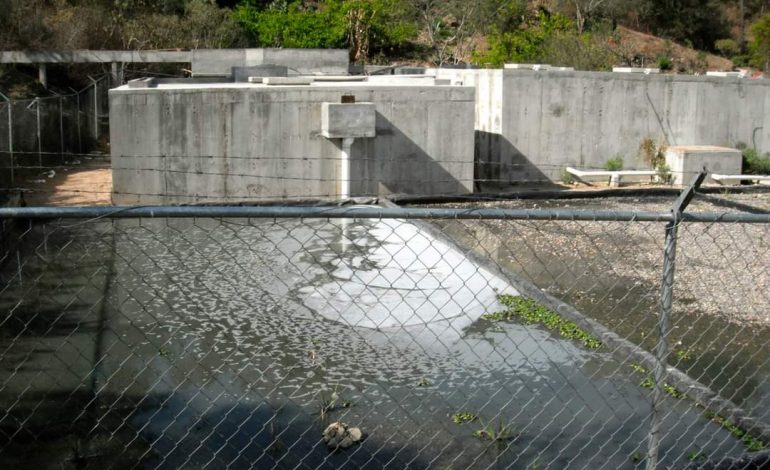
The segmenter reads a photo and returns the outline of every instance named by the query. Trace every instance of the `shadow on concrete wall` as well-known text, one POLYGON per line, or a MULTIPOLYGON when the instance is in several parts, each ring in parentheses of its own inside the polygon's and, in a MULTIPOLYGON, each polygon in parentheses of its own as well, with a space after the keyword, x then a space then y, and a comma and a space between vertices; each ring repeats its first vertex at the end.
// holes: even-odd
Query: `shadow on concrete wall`
POLYGON ((474 175, 476 191, 488 191, 502 188, 512 184, 533 183, 551 183, 551 178, 530 160, 504 136, 500 134, 476 130, 475 135, 474 175))
MULTIPOLYGON (((446 162, 437 160, 378 111, 376 115, 376 129, 377 137, 372 139, 357 139, 353 147, 351 159, 351 195, 356 196, 373 196, 392 193, 416 195, 427 194, 456 195, 469 193, 472 188, 473 176, 469 174, 468 181, 461 181, 458 177, 465 166, 472 166, 470 155, 466 162, 461 161, 462 156, 456 157, 450 156, 446 162)), ((448 149, 450 154, 456 154, 452 149, 448 149)))

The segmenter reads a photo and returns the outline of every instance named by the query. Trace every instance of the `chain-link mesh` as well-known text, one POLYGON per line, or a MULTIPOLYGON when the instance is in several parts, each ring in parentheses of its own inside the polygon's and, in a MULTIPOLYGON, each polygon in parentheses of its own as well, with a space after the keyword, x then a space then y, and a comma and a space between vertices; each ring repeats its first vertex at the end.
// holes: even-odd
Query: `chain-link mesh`
MULTIPOLYGON (((433 219, 404 211, 401 218, 321 217, 308 211, 303 218, 211 218, 6 219, 3 243, 0 337, 0 460, 4 467, 68 468, 643 468, 648 446, 661 283, 665 222, 640 222, 621 217, 527 217, 504 214, 479 220, 433 219)), ((712 222, 680 223, 669 363, 663 406, 660 466, 677 467, 756 457, 768 439, 770 393, 768 352, 768 225, 712 222)))

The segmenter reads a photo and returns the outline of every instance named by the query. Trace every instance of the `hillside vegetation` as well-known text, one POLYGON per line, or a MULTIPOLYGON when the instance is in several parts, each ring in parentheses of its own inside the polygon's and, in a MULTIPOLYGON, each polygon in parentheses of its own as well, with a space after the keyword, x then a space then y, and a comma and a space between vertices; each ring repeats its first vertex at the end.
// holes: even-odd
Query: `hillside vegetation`
MULTIPOLYGON (((505 62, 541 62, 587 70, 605 70, 615 65, 660 67, 665 70, 689 72, 745 66, 767 69, 770 64, 770 0, 321 0, 5 0, 0 0, 0 48, 5 49, 176 49, 238 47, 348 48, 352 61, 366 63, 392 62, 435 65, 471 63, 484 66, 497 66, 505 62)), ((9 66, 0 69, 0 89, 9 75, 9 66)))

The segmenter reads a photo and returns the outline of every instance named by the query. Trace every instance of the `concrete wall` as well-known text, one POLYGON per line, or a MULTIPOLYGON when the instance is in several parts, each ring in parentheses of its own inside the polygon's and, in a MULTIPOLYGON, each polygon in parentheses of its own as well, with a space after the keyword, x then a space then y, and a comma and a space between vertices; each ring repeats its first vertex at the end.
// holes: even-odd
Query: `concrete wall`
POLYGON ((110 92, 110 110, 114 200, 115 204, 135 204, 213 202, 263 199, 336 197, 339 193, 339 170, 341 139, 328 139, 320 136, 322 102, 339 102, 343 94, 354 94, 357 102, 373 102, 376 106, 376 138, 356 139, 351 152, 351 195, 356 196, 396 193, 427 194, 455 194, 471 192, 473 176, 473 124, 474 90, 468 87, 374 86, 255 86, 232 84, 192 88, 170 85, 147 89, 118 88, 110 92))
POLYGON ((476 90, 475 99, 475 148, 474 155, 476 188, 483 189, 489 185, 509 181, 509 175, 502 180, 501 172, 511 170, 500 157, 506 154, 501 152, 503 100, 503 70, 497 69, 428 69, 426 73, 435 75, 437 79, 448 79, 452 85, 474 86, 476 90))
POLYGON ((755 145, 760 152, 770 151, 770 82, 732 78, 580 72, 560 72, 516 70, 503 70, 503 87, 501 139, 497 155, 488 153, 480 158, 504 162, 499 178, 510 181, 558 180, 565 165, 593 168, 599 168, 614 155, 623 155, 626 168, 645 168, 645 164, 638 155, 638 148, 643 139, 648 138, 674 145, 712 145, 733 147, 738 143, 755 145))
POLYGON ((251 49, 200 49, 192 51, 192 71, 194 75, 230 75, 232 67, 245 67, 264 64, 275 64, 289 67, 291 72, 301 74, 327 74, 348 75, 349 55, 348 50, 338 49, 289 49, 267 48, 253 48, 251 49))

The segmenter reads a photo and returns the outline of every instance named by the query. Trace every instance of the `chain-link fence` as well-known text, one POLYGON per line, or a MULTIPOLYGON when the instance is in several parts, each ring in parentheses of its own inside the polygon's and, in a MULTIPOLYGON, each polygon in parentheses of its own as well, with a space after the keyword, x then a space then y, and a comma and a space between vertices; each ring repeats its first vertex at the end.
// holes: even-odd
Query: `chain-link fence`
POLYGON ((35 178, 54 170, 73 167, 85 158, 92 158, 87 154, 99 146, 99 141, 107 141, 109 137, 108 107, 109 74, 91 78, 91 84, 80 90, 72 90, 73 93, 29 99, 12 99, 0 93, 0 167, 3 185, 10 186, 21 176, 35 178))
POLYGON ((768 457, 762 449, 770 440, 770 286, 768 281, 770 216, 734 214, 510 208, 226 207, 68 208, 1 209, 4 222, 0 332, 0 460, 6 468, 653 468, 743 464, 768 457), (665 307, 664 258, 676 263, 672 309, 665 307), (656 371, 657 357, 665 357, 669 368, 656 371))

